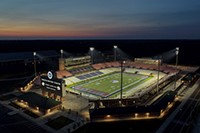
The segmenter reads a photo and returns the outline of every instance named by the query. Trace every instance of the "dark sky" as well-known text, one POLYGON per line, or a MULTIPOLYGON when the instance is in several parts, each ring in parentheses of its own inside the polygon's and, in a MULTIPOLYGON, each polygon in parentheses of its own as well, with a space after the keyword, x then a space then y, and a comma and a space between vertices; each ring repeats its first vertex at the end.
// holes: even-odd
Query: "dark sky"
POLYGON ((164 1, 158 0, 88 0, 2 0, 0 6, 0 39, 49 39, 103 39, 200 39, 200 0, 166 0, 164 1))

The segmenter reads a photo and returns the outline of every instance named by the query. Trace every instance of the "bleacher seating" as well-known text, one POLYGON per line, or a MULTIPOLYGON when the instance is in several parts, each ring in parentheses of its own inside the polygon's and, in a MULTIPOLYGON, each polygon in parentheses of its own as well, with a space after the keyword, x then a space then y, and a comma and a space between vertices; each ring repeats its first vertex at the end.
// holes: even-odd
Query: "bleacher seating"
POLYGON ((60 79, 66 77, 72 76, 73 75, 69 72, 65 70, 60 70, 62 71, 56 71, 57 75, 57 78, 60 79))
POLYGON ((103 74, 103 73, 99 71, 94 71, 96 72, 93 72, 81 75, 77 76, 75 76, 81 80, 87 79, 92 77, 97 76, 103 74))
POLYGON ((70 78, 65 78, 64 81, 65 79, 65 84, 68 84, 66 85, 71 84, 74 83, 68 79, 70 78))
POLYGON ((112 63, 111 62, 107 62, 106 64, 108 67, 112 67, 112 63))
POLYGON ((98 70, 102 68, 100 65, 101 64, 93 64, 95 65, 91 65, 97 70, 98 70))
POLYGON ((73 77, 66 78, 68 79, 68 80, 74 83, 81 81, 81 80, 73 76, 73 77))
MULTIPOLYGON (((126 61, 123 65, 125 67, 129 67, 133 68, 134 67, 135 68, 142 69, 157 70, 158 70, 158 66, 155 64, 147 64, 143 63, 133 62, 126 61)), ((175 69, 171 67, 159 66, 159 71, 160 71, 170 74, 175 72, 175 69)))
POLYGON ((89 71, 95 70, 96 69, 92 66, 85 66, 87 67, 77 68, 70 70, 68 71, 72 74, 78 74, 89 71))
POLYGON ((111 62, 111 65, 114 67, 118 67, 122 65, 118 62, 111 62))
POLYGON ((110 67, 105 63, 102 63, 102 66, 104 66, 104 68, 110 67))
MULTIPOLYGON (((65 70, 61 71, 57 71, 57 77, 60 78, 69 77, 65 79, 67 84, 69 84, 81 81, 82 80, 88 79, 93 77, 98 76, 102 74, 107 74, 109 73, 121 71, 121 63, 119 62, 108 62, 106 63, 102 63, 94 64, 90 66, 86 66, 81 68, 75 68, 72 70, 67 71, 65 70), (73 75, 77 74, 77 76, 73 76, 73 75)), ((127 67, 125 69, 126 72, 128 72, 132 73, 137 72, 141 74, 145 74, 149 73, 149 70, 158 70, 158 66, 155 64, 148 64, 135 62, 127 61, 123 64, 123 67, 127 67)), ((159 71, 161 71, 167 74, 171 74, 175 72, 175 69, 171 67, 163 66, 159 66, 159 71)), ((154 72, 150 72, 154 75, 156 74, 154 72)))
POLYGON ((105 74, 113 72, 112 68, 109 68, 100 70, 99 71, 105 74))

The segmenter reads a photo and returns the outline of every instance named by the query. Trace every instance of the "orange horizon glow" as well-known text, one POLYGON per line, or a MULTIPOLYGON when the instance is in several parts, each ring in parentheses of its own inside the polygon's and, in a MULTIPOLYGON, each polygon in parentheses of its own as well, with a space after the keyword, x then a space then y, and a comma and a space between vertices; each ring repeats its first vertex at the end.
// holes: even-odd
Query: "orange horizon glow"
POLYGON ((0 37, 100 37, 105 36, 110 37, 115 36, 108 32, 109 33, 104 32, 106 33, 99 31, 101 32, 96 31, 96 32, 91 29, 84 30, 84 29, 75 30, 75 29, 66 30, 62 29, 58 29, 42 28, 36 28, 33 27, 25 29, 23 28, 18 28, 2 29, 0 33, 0 37))

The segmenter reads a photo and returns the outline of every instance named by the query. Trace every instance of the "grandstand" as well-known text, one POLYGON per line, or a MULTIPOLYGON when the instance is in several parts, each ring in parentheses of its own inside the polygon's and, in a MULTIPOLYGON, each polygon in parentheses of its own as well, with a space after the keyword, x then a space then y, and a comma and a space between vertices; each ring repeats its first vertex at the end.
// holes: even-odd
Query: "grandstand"
POLYGON ((75 68, 67 71, 71 72, 70 73, 75 75, 76 74, 84 73, 90 71, 94 70, 96 69, 92 66, 89 65, 84 67, 79 68, 75 68))
POLYGON ((71 76, 73 75, 69 72, 65 70, 60 70, 62 71, 56 71, 57 75, 57 79, 58 77, 59 79, 71 76))
MULTIPOLYGON (((100 78, 108 80, 107 77, 113 74, 118 75, 121 70, 121 62, 106 62, 104 63, 100 63, 89 65, 83 65, 76 67, 74 67, 69 70, 65 70, 57 71, 58 78, 63 78, 65 81, 67 88, 66 90, 77 94, 81 93, 86 96, 92 96, 92 98, 110 98, 119 98, 119 92, 121 87, 119 85, 113 88, 117 89, 112 92, 108 93, 103 82, 101 84, 102 87, 97 91, 98 86, 93 86, 89 83, 94 81, 92 80, 99 81, 100 78), (86 84, 90 85, 90 87, 85 87, 86 84), (111 94, 116 94, 112 96, 111 94)), ((132 74, 132 77, 129 77, 129 79, 137 77, 137 75, 143 75, 146 77, 152 76, 150 77, 152 78, 148 78, 141 82, 141 84, 137 83, 138 81, 136 83, 132 82, 126 84, 131 84, 133 85, 129 85, 129 89, 124 89, 123 94, 123 96, 128 97, 133 97, 137 98, 151 91, 155 86, 157 81, 157 77, 158 65, 154 64, 148 64, 137 62, 126 61, 123 65, 124 71, 123 77, 126 78, 124 74, 128 73, 132 74), (133 74, 137 74, 135 75, 133 77, 133 74), (133 84, 136 84, 136 86, 134 85, 133 84)), ((171 67, 163 66, 159 66, 160 75, 159 76, 160 82, 167 78, 176 71, 175 70, 175 69, 171 67)), ((118 77, 117 81, 121 82, 119 76, 118 77)), ((111 84, 113 87, 113 83, 108 83, 111 84)))
POLYGON ((123 67, 123 97, 135 98, 139 98, 148 93, 154 93, 154 89, 157 84, 157 78, 158 70, 160 71, 159 78, 159 83, 161 83, 169 78, 175 74, 175 69, 168 66, 158 65, 154 63, 146 63, 127 61, 121 65, 121 62, 108 62, 93 64, 88 64, 88 59, 80 58, 75 58, 75 60, 71 60, 67 59, 69 63, 74 63, 79 65, 75 66, 68 64, 68 67, 63 70, 57 71, 57 78, 65 80, 66 88, 67 91, 78 94, 82 94, 84 96, 89 97, 93 99, 106 98, 111 98, 111 99, 120 97, 121 85, 121 67, 123 67), (141 76, 143 78, 136 79, 141 76))

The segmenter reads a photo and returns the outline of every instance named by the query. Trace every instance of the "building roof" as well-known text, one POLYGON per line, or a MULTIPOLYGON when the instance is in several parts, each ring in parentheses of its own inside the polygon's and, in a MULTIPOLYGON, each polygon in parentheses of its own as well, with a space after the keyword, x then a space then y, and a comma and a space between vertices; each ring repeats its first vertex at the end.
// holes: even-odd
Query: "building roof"
MULTIPOLYGON (((0 54, 0 62, 11 61, 20 60, 29 59, 33 59, 34 55, 33 57, 33 52, 18 52, 16 53, 4 53, 0 54)), ((37 55, 44 58, 44 57, 59 56, 60 56, 60 54, 54 50, 49 50, 47 51, 36 51, 36 58, 37 56, 37 55)))
POLYGON ((34 74, 29 77, 24 81, 18 84, 17 87, 24 87, 31 81, 35 78, 35 74, 34 74))
POLYGON ((168 105, 168 102, 172 102, 173 101, 175 96, 177 93, 178 92, 172 91, 167 91, 153 103, 151 104, 157 108, 162 109, 167 105, 168 105))
POLYGON ((57 101, 54 100, 43 96, 33 92, 28 92, 23 94, 19 96, 18 97, 18 98, 27 102, 40 108, 45 109, 43 110, 49 109, 58 105, 62 104, 61 102, 57 101))
POLYGON ((189 73, 180 80, 184 81, 188 81, 192 80, 192 79, 195 75, 195 73, 189 73))

